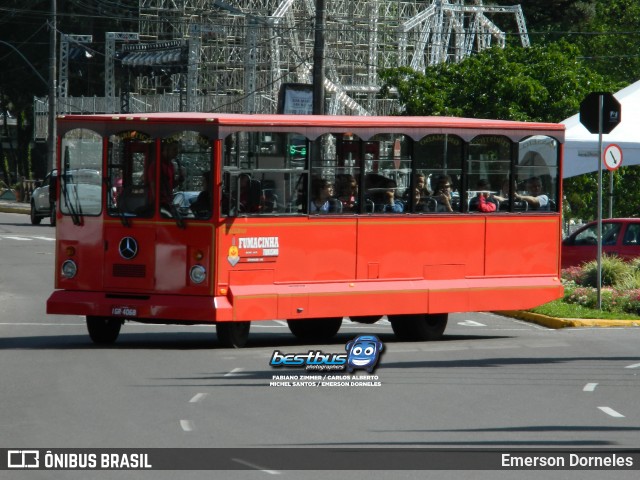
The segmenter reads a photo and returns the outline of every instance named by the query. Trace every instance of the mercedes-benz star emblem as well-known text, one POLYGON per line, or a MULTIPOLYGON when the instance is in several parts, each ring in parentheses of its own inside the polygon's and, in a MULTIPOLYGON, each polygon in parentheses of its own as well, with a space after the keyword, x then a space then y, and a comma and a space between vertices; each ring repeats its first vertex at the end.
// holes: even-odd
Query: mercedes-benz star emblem
POLYGON ((135 239, 131 237, 123 237, 119 244, 119 252, 122 258, 129 260, 133 259, 137 255, 138 251, 138 245, 135 239))

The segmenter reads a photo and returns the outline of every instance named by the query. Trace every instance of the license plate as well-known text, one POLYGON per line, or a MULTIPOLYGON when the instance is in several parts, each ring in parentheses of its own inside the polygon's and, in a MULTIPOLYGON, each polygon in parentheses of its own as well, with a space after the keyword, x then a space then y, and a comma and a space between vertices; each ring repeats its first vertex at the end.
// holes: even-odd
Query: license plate
POLYGON ((112 316, 129 317, 136 317, 137 315, 137 309, 136 307, 124 306, 113 306, 112 309, 112 316))

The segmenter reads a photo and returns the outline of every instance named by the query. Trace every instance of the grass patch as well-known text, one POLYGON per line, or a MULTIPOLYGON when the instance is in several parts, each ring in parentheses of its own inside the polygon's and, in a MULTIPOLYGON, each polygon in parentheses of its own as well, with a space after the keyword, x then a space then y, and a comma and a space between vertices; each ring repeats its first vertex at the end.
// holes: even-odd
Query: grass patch
POLYGON ((640 316, 627 313, 613 312, 588 308, 578 304, 567 303, 559 299, 529 310, 532 312, 558 318, 592 319, 621 320, 640 320, 640 316))

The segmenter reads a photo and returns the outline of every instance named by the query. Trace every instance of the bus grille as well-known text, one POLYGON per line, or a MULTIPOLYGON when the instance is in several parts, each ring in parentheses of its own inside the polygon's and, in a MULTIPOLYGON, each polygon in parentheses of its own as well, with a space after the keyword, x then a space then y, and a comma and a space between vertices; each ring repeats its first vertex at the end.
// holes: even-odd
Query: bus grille
POLYGON ((146 266, 143 264, 113 264, 113 277, 145 278, 146 272, 146 266))

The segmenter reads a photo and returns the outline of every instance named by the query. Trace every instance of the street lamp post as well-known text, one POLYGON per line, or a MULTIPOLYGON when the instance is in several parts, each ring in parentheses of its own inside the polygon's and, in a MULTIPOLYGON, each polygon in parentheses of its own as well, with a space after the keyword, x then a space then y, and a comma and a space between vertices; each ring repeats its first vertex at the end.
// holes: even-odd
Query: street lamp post
POLYGON ((313 115, 324 115, 324 57, 325 37, 324 33, 325 23, 325 0, 316 0, 316 12, 315 35, 315 40, 313 54, 313 115))
POLYGON ((56 128, 56 116, 57 110, 56 99, 57 95, 56 76, 56 71, 57 27, 57 7, 56 0, 51 0, 51 21, 49 26, 50 30, 50 49, 49 72, 48 132, 48 157, 47 161, 49 170, 53 169, 55 162, 57 133, 56 128))

